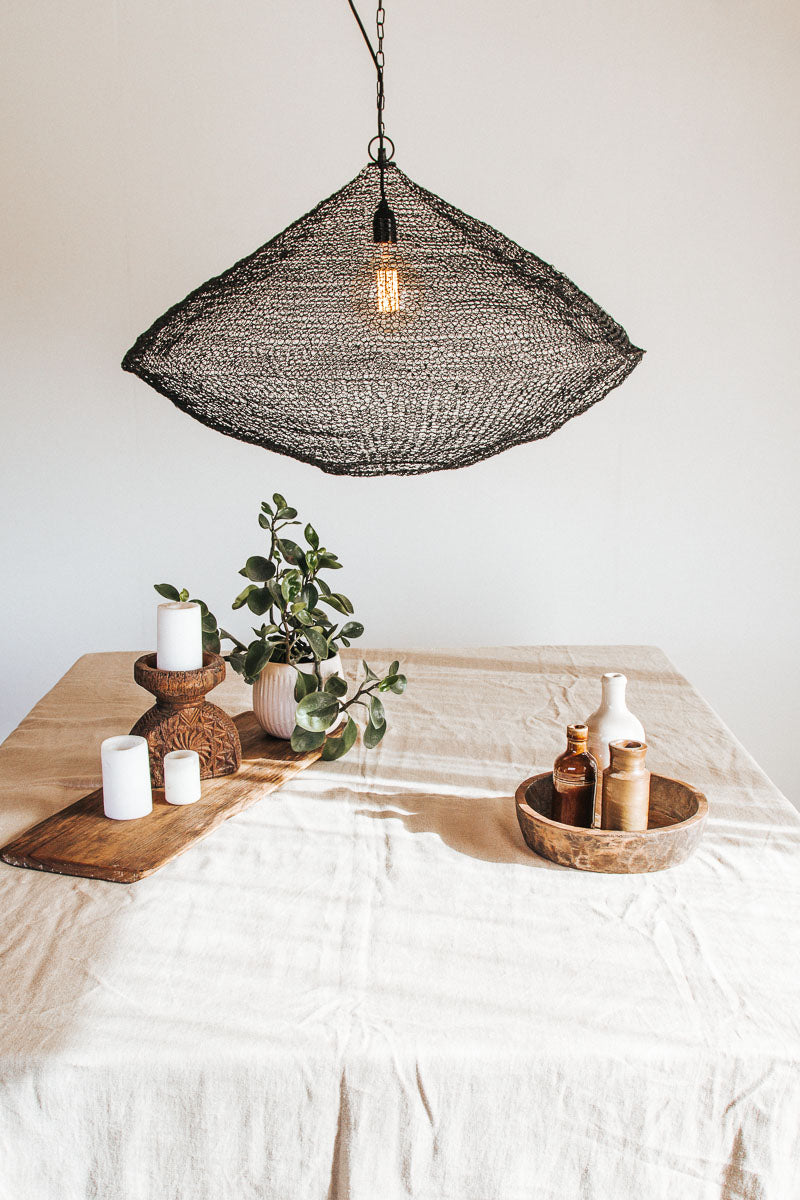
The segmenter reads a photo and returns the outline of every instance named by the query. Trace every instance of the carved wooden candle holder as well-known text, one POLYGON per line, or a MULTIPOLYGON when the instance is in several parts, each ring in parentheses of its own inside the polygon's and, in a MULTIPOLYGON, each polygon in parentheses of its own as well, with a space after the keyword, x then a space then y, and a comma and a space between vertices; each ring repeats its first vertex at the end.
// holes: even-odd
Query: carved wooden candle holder
POLYGON ((149 743, 152 784, 157 787, 164 787, 163 759, 165 754, 176 749, 189 749, 198 752, 202 779, 236 773, 241 763, 241 745, 235 723, 222 709, 204 699, 205 695, 224 680, 226 672, 225 662, 220 656, 206 651, 203 655, 203 668, 189 671, 167 671, 157 669, 155 652, 142 656, 134 663, 134 677, 137 683, 156 697, 156 704, 139 719, 130 732, 145 737, 149 743))

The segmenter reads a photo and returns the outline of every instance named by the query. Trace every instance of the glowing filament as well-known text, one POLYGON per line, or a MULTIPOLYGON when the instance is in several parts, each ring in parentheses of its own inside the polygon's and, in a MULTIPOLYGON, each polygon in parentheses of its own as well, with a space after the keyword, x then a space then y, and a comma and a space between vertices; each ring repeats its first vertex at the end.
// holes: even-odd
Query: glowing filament
POLYGON ((377 292, 378 312, 383 313, 394 313, 399 311, 399 294, 398 273, 396 268, 378 267, 377 272, 377 292))

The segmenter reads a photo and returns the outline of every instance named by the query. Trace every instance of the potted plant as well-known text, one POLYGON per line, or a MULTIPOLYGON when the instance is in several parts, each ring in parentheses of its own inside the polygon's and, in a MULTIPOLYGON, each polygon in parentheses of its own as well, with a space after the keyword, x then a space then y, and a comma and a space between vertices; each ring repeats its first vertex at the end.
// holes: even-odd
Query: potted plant
MULTIPOLYGON (((403 693, 407 684, 396 660, 382 677, 363 661, 363 677, 350 698, 338 651, 363 635, 364 626, 353 617, 353 605, 344 593, 333 591, 323 574, 342 568, 337 555, 320 545, 319 535, 309 523, 303 530, 304 547, 285 535, 288 527, 301 524, 293 507, 277 492, 270 503, 262 502, 258 520, 269 541, 266 553, 250 556, 239 572, 248 582, 232 603, 234 611, 245 607, 263 623, 253 627, 254 638, 247 644, 220 626, 204 601, 196 600, 201 607, 204 648, 220 654, 223 641, 233 646, 223 657, 253 686, 253 710, 262 727, 275 737, 290 738, 293 750, 302 751, 321 748, 323 759, 341 758, 356 742, 358 727, 350 711, 359 706, 367 712, 363 740, 367 749, 377 745, 386 731, 386 716, 379 693, 403 693)), ((169 584, 157 584, 154 589, 168 600, 188 600, 190 594, 169 584)))

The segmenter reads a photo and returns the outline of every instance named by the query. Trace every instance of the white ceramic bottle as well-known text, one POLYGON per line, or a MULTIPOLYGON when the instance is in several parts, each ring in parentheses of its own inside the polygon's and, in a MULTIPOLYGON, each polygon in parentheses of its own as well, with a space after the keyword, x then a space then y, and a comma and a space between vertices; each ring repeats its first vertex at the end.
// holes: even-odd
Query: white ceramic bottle
POLYGON ((602 676, 602 700, 600 706, 586 721, 589 730, 588 741, 588 749, 597 762, 600 772, 610 765, 609 742, 627 739, 645 742, 645 732, 641 723, 627 708, 625 695, 627 682, 626 675, 616 672, 609 672, 602 676))

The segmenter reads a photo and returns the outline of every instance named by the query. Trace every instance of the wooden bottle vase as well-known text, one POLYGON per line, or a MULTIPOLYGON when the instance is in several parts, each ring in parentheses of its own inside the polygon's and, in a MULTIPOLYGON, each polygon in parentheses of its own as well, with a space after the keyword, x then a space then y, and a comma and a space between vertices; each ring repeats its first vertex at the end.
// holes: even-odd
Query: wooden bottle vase
POLYGON ((610 764, 603 773, 602 786, 602 829, 631 832, 646 831, 648 827, 650 772, 645 768, 646 743, 629 738, 610 742, 610 764))

